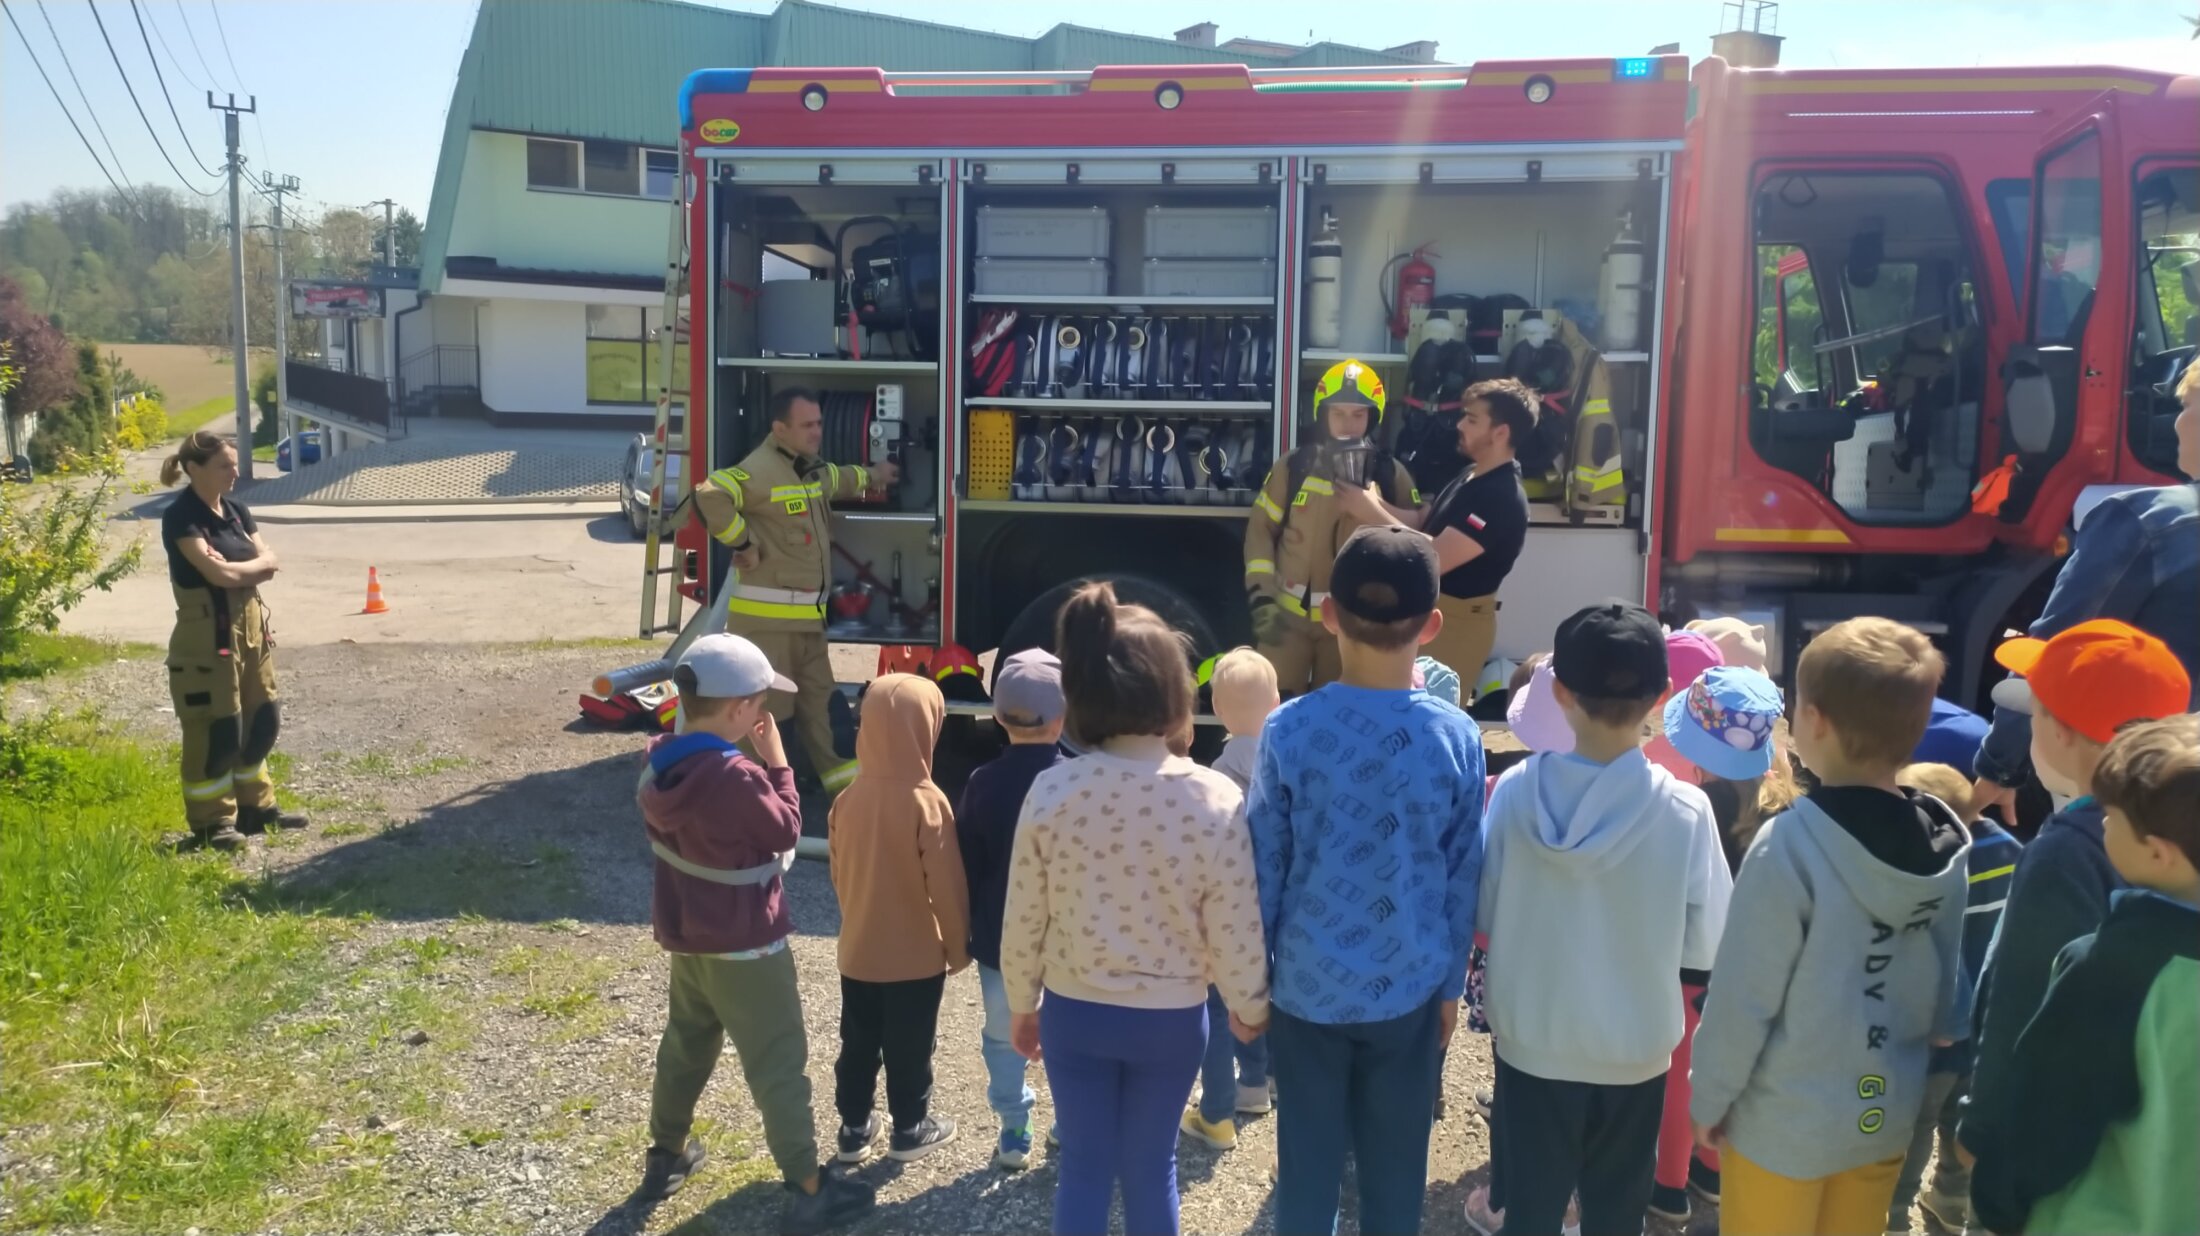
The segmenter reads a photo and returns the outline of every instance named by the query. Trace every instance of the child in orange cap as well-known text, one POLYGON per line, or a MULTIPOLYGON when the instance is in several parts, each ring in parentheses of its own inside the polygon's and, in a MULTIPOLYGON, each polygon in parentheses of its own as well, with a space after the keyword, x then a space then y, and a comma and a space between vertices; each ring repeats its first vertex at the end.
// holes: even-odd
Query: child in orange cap
POLYGON ((2190 677, 2162 640, 2120 621, 2103 619, 2078 624, 2045 641, 2034 638, 2011 639, 1996 650, 1996 660, 2017 675, 1995 686, 1994 703, 2033 716, 2031 758, 2042 783, 2056 794, 2079 796, 2045 822, 2020 859, 1977 993, 1976 1054, 1971 1095, 1957 1141, 1974 1154, 1971 1129, 2005 1124, 2016 1087, 2010 1069, 2018 1035, 2041 1005, 2055 958, 2069 942, 2098 930, 2108 912, 2110 895, 2123 885, 2105 850, 2103 809, 2092 797, 2092 781, 2109 743, 2126 724, 2183 714, 2191 697, 2190 677))

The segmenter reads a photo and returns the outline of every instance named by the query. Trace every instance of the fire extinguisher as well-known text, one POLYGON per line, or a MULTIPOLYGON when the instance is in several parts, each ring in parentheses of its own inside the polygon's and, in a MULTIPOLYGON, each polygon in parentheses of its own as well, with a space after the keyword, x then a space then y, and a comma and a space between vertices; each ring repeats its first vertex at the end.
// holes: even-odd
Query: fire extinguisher
POLYGON ((1416 307, 1425 307, 1434 297, 1435 269, 1427 259, 1439 255, 1429 243, 1418 247, 1410 253, 1396 255, 1386 267, 1386 277, 1391 269, 1395 269, 1395 281, 1386 300, 1391 335, 1398 340, 1405 340, 1411 331, 1411 310, 1416 307))

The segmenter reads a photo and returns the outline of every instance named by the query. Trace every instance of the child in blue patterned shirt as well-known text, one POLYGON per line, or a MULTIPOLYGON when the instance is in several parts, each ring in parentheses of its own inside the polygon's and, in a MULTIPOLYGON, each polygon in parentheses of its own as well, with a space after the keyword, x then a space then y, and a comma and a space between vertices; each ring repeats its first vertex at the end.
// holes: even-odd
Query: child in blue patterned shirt
POLYGON ((1342 679, 1282 705, 1267 723, 1247 807, 1264 927, 1272 954, 1271 1063, 1281 1093, 1276 1229, 1286 1232, 1333 1231, 1347 1153, 1357 1164, 1361 1231, 1420 1231, 1439 1054, 1456 1023, 1473 928, 1480 869, 1484 760, 1478 727, 1462 711, 1410 685, 1417 650, 1439 631, 1437 558, 1428 538, 1402 528, 1377 526, 1355 532, 1336 559, 1322 621, 1341 640, 1342 679))

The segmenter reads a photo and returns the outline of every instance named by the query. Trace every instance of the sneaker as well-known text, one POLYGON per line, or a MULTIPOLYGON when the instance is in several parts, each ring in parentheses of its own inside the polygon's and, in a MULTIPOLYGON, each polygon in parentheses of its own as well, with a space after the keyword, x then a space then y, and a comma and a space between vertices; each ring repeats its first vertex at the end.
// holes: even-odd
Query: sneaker
POLYGON ((908 1130, 895 1130, 889 1142, 888 1157, 901 1162, 911 1162, 923 1158, 932 1151, 954 1140, 957 1130, 955 1122, 949 1117, 929 1116, 908 1130))
POLYGON ((689 1138, 679 1154, 653 1146, 645 1154, 645 1172, 640 1191, 645 1198, 659 1199, 671 1196, 685 1184, 688 1178, 707 1159, 707 1151, 697 1139, 689 1138))
POLYGON ((998 1169, 1010 1171, 1022 1170, 1027 1166, 1032 1148, 1031 1131, 1027 1125, 1016 1129, 1003 1128, 999 1136, 997 1150, 991 1165, 998 1169))
POLYGON ((1936 1188, 1927 1188, 1917 1197, 1917 1204, 1932 1222, 1948 1233, 1959 1234, 1965 1232, 1968 1221, 1968 1200, 1965 1194, 1944 1192, 1936 1188))
POLYGON ((1686 1225, 1690 1220, 1692 1209, 1688 1193, 1685 1188, 1662 1185, 1655 1185, 1648 1207, 1649 1215, 1677 1225, 1686 1225))
POLYGON ((1237 1141, 1234 1120, 1228 1118, 1215 1122, 1210 1122, 1202 1118, 1196 1109, 1188 1109, 1184 1114, 1180 1126, 1181 1131, 1212 1149, 1224 1151, 1234 1149, 1237 1141))
POLYGON ((818 1193, 809 1194, 792 1184, 782 1186, 791 1194, 781 1216, 780 1229, 782 1236, 808 1236, 851 1223, 869 1214, 875 1204, 875 1192, 870 1186, 847 1178, 829 1169, 821 1169, 818 1193))
POLYGON ((1720 1205, 1720 1172, 1704 1165, 1701 1161, 1690 1158, 1688 1188, 1693 1197, 1709 1205, 1716 1206, 1720 1205))
POLYGON ((211 849, 227 852, 232 852, 243 848, 246 843, 244 835, 239 832, 232 821, 224 820, 203 829, 194 828, 187 847, 197 849, 211 849))
POLYGON ((870 1157, 873 1145, 884 1129, 884 1123, 875 1111, 862 1126, 851 1126, 844 1123, 840 1128, 837 1140, 838 1148, 837 1161, 844 1164, 860 1164, 870 1157))
POLYGON ((1464 1203, 1464 1218, 1469 1227, 1482 1236, 1497 1236, 1503 1227, 1504 1211, 1490 1209, 1490 1190, 1486 1185, 1472 1190, 1464 1203))
POLYGON ((1260 1115, 1273 1112, 1273 1095, 1267 1085, 1255 1086, 1248 1086, 1241 1084, 1237 1089, 1235 1111, 1240 1114, 1260 1115))

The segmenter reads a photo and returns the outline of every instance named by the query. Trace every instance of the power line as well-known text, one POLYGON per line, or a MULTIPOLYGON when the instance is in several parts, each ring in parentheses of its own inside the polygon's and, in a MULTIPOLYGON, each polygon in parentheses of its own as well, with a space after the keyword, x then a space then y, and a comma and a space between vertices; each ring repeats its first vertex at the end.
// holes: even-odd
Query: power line
MULTIPOLYGON (((85 92, 46 9, 44 0, 38 0, 39 12, 48 29, 69 76, 79 95, 80 101, 99 134, 117 173, 125 185, 129 185, 129 179, 114 149, 85 92)), ((132 209, 136 210, 136 204, 132 202, 132 209)), ((129 187, 134 191, 134 184, 129 187)))
POLYGON ((144 20, 151 26, 153 34, 160 44, 162 51, 166 53, 171 64, 177 68, 195 90, 210 89, 209 85, 201 82, 188 72, 188 67, 173 52, 171 47, 166 42, 164 33, 156 20, 149 13, 144 20))
POLYGON ((132 211, 142 217, 142 213, 100 159, 98 153, 66 107, 65 102, 43 67, 6 0, 0 0, 0 11, 4 11, 19 40, 51 92, 57 104, 93 160, 115 189, 131 207, 132 211))
POLYGON ((148 133, 161 155, 181 183, 192 192, 202 197, 216 197, 216 192, 201 189, 191 183, 167 152, 136 94, 134 88, 100 19, 96 3, 86 3, 99 27, 103 40, 148 133))
MULTIPOLYGON (((233 55, 227 42, 225 29, 222 23, 217 0, 208 0, 209 8, 213 13, 223 51, 238 90, 249 94, 234 61, 233 55)), ((256 111, 252 113, 256 137, 262 149, 263 163, 270 162, 264 138, 264 129, 256 111)))
MULTIPOLYGON (((162 98, 167 105, 182 137, 188 153, 210 175, 217 174, 198 157, 188 138, 188 134, 174 108, 172 98, 167 89, 158 58, 154 53, 137 0, 129 0, 133 15, 140 31, 141 39, 156 75, 156 81, 160 86, 162 98)), ((94 11, 96 17, 96 4, 92 4, 94 11)))
POLYGON ((202 68, 210 82, 217 86, 221 85, 217 76, 213 73, 198 44, 189 18, 185 0, 177 0, 178 13, 185 25, 187 37, 202 68))

